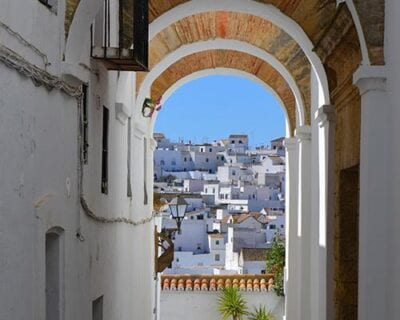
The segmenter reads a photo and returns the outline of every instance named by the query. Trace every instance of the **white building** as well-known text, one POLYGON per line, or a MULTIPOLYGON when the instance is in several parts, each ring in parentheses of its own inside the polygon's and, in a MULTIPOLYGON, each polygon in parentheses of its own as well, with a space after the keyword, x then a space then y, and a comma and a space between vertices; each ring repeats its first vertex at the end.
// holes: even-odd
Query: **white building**
POLYGON ((150 118, 147 98, 166 97, 180 86, 200 76, 222 74, 245 76, 271 90, 284 110, 286 122, 286 193, 288 225, 286 303, 286 320, 323 320, 340 317, 343 310, 351 310, 354 319, 366 320, 377 319, 397 320, 400 313, 400 256, 396 254, 400 247, 400 216, 399 123, 400 43, 398 39, 400 4, 398 0, 326 1, 297 0, 269 3, 235 0, 169 1, 160 0, 128 2, 142 5, 131 22, 132 12, 117 1, 79 0, 2 0, 0 14, 0 218, 0 319, 36 320, 89 319, 155 319, 158 308, 154 282, 156 255, 152 197, 154 126, 157 112, 150 118), (252 33, 233 27, 239 23, 252 33), (149 22, 146 6, 149 2, 151 6, 149 22), (147 53, 153 59, 148 69, 147 53), (148 39, 152 44, 147 52, 148 39))
POLYGON ((233 181, 243 181, 252 182, 254 179, 254 175, 252 170, 251 169, 240 164, 230 164, 223 166, 219 166, 217 170, 217 178, 220 182, 225 183, 230 183, 233 181))
POLYGON ((235 270, 239 273, 239 256, 241 248, 266 248, 267 246, 266 235, 263 229, 263 224, 258 219, 261 214, 254 212, 252 213, 245 213, 226 216, 221 223, 226 223, 228 226, 226 249, 226 258, 225 269, 230 270, 235 270))
POLYGON ((183 184, 183 192, 194 193, 199 193, 203 191, 204 186, 206 182, 206 180, 200 179, 184 179, 183 184))
POLYGON ((238 272, 240 274, 266 274, 266 262, 268 249, 262 248, 242 248, 239 255, 238 272))

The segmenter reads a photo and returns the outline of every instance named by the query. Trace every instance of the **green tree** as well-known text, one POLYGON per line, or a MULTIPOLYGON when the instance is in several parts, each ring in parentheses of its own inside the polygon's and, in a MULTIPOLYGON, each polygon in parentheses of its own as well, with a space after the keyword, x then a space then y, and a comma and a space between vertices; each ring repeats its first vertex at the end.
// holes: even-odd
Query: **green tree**
POLYGON ((247 303, 244 298, 236 288, 228 287, 222 290, 222 292, 218 300, 218 305, 219 311, 222 317, 221 320, 227 320, 230 316, 234 320, 241 320, 244 315, 247 315, 247 303))
POLYGON ((268 251, 266 262, 266 266, 267 272, 272 274, 274 277, 274 290, 278 296, 284 296, 284 277, 285 255, 285 241, 283 237, 278 233, 277 233, 272 241, 271 247, 268 251))
POLYGON ((257 308, 255 308, 254 312, 251 313, 249 317, 249 320, 275 320, 275 317, 270 312, 266 310, 265 306, 261 306, 257 308))

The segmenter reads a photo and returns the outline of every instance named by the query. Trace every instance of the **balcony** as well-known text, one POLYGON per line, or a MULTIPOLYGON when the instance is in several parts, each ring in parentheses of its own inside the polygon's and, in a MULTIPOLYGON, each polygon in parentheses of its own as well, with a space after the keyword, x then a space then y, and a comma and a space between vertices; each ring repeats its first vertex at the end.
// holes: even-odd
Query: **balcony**
POLYGON ((96 18, 91 28, 91 58, 101 61, 108 70, 131 71, 148 71, 148 1, 144 0, 104 0, 102 8, 96 18))

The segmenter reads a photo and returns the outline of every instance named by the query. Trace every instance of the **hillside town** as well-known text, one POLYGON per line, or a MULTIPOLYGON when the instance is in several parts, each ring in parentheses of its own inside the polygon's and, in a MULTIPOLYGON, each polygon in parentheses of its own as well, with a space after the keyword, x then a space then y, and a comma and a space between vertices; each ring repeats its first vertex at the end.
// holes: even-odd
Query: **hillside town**
MULTIPOLYGON (((241 274, 264 274, 266 270, 266 259, 271 242, 276 235, 284 236, 285 226, 285 150, 283 144, 284 138, 278 138, 271 141, 269 146, 250 148, 248 136, 243 134, 231 134, 228 138, 215 141, 211 143, 195 144, 190 141, 171 142, 164 134, 155 133, 154 138, 157 144, 154 154, 154 191, 166 204, 178 196, 184 199, 187 204, 186 213, 179 232, 173 234, 174 248, 174 261, 163 273, 170 274, 189 274, 218 275, 241 274)), ((168 205, 160 207, 158 221, 161 229, 171 229, 176 225, 168 205)))

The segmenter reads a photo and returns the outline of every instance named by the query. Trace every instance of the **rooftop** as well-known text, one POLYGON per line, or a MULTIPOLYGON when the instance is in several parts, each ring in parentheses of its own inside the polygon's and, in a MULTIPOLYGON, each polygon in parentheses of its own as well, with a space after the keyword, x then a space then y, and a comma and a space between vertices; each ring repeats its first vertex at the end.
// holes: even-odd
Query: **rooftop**
POLYGON ((255 218, 258 221, 259 218, 262 214, 258 212, 245 212, 247 213, 234 214, 226 216, 221 220, 221 223, 226 224, 231 217, 233 218, 233 223, 235 224, 239 224, 251 217, 255 218))
POLYGON ((243 258, 244 261, 265 261, 266 259, 266 257, 267 249, 263 248, 242 248, 240 254, 243 258))
POLYGON ((280 137, 278 138, 277 138, 273 140, 270 141, 272 142, 279 142, 284 140, 286 138, 284 137, 280 137))
POLYGON ((220 233, 208 233, 208 236, 212 238, 224 238, 224 234, 220 233))
POLYGON ((244 134, 232 134, 228 137, 231 138, 248 138, 248 135, 244 134))

